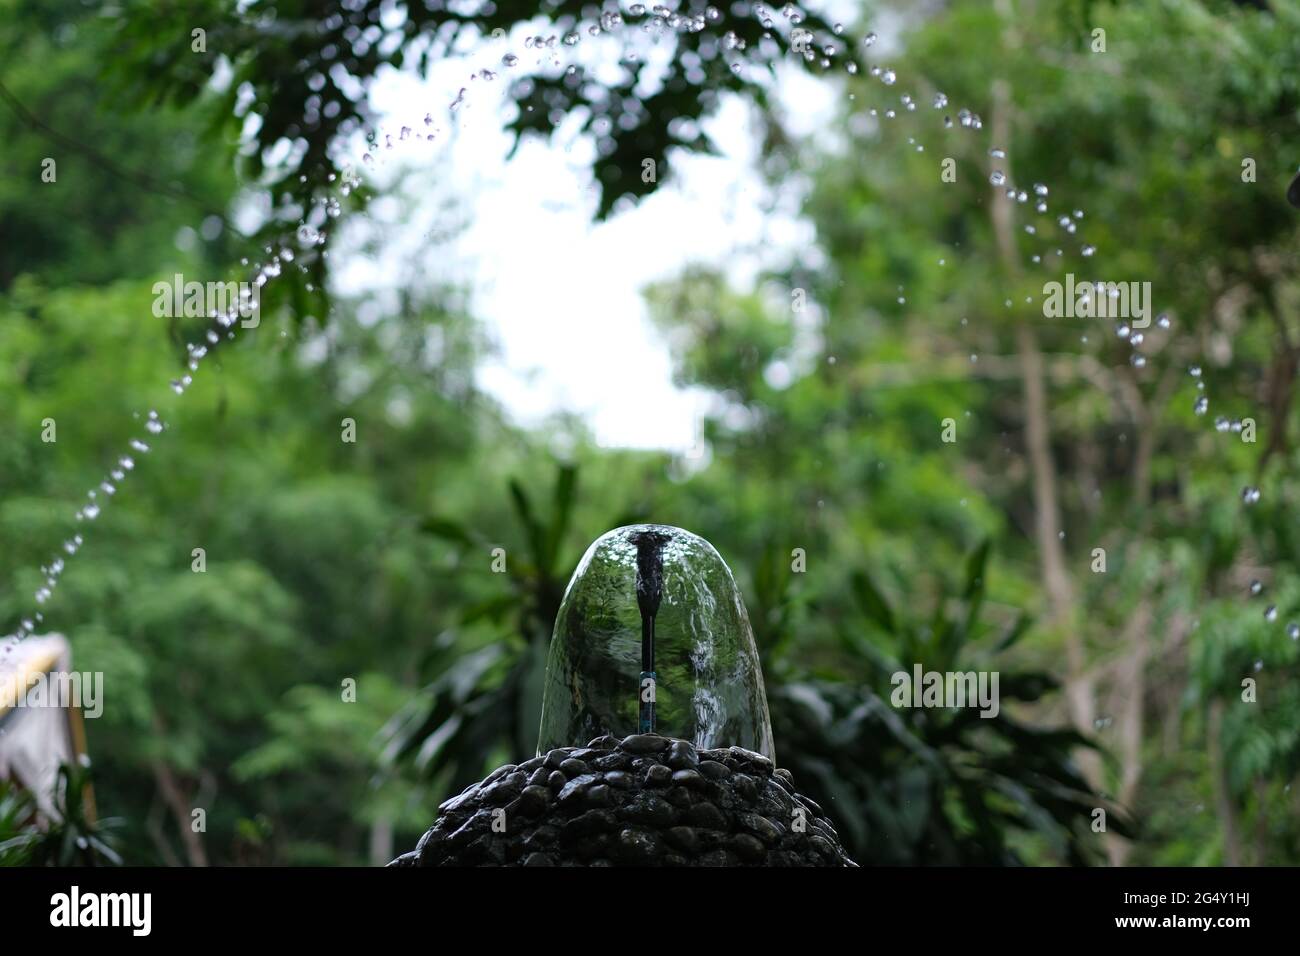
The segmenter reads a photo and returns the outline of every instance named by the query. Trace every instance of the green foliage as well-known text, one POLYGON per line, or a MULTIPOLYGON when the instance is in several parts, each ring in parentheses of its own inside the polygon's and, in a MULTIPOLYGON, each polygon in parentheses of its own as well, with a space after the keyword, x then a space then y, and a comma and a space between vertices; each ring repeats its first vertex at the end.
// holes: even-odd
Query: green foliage
MULTIPOLYGON (((1010 668, 1002 653, 1026 630, 1023 617, 1001 632, 981 620, 988 542, 973 550, 954 600, 940 598, 932 614, 898 613, 864 571, 851 576, 861 616, 841 623, 835 665, 807 671, 787 654, 773 664, 782 677, 772 693, 773 724, 782 762, 791 766, 798 782, 834 816, 855 858, 875 863, 911 865, 1015 865, 1031 861, 1086 864, 1101 858, 1101 838, 1089 828, 1095 808, 1104 807, 1073 762, 1072 752, 1095 744, 1069 729, 1035 727, 1024 718, 1059 685, 1048 673, 1010 668), (892 699, 897 673, 911 675, 914 663, 929 671, 999 674, 997 713, 982 713, 979 708, 900 709, 892 699)), ((1132 832, 1111 806, 1109 830, 1125 834, 1132 832)))
MULTIPOLYGON (((499 27, 565 35, 585 6, 505 2, 473 15, 428 4, 130 4, 117 8, 0 0, 0 134, 0 618, 28 614, 40 566, 75 529, 70 516, 155 406, 169 427, 138 462, 64 577, 42 627, 68 634, 77 668, 105 673, 106 713, 87 727, 99 805, 122 818, 118 845, 127 863, 357 863, 409 847, 447 792, 533 750, 544 645, 579 547, 614 525, 651 517, 706 535, 738 573, 767 673, 779 758, 830 813, 863 862, 1009 864, 1117 861, 1115 835, 1128 836, 1130 864, 1293 863, 1300 858, 1300 649, 1285 627, 1300 619, 1294 389, 1300 359, 1295 214, 1283 204, 1300 104, 1300 3, 1274 0, 1266 11, 1192 0, 1046 5, 962 0, 922 20, 902 5, 897 87, 860 73, 846 82, 845 114, 832 139, 788 140, 766 76, 786 52, 752 18, 733 21, 753 70, 733 73, 712 29, 666 36, 662 83, 647 58, 623 63, 606 84, 548 67, 511 73, 512 134, 549 136, 567 120, 594 134, 600 216, 656 187, 639 175, 646 157, 670 175, 675 150, 709 150, 699 124, 729 92, 747 94, 769 124, 762 159, 775 184, 800 197, 818 247, 741 290, 702 266, 646 291, 681 384, 709 390, 721 409, 704 424, 711 460, 694 471, 664 455, 601 450, 570 423, 515 428, 473 384, 486 347, 459 290, 408 284, 398 305, 343 298, 325 310, 326 259, 288 277, 264 300, 262 328, 215 352, 182 402, 160 387, 179 373, 195 323, 151 316, 152 283, 177 271, 226 274, 253 244, 220 221, 245 202, 271 208, 258 245, 325 190, 339 138, 370 131, 369 105, 339 84, 440 57, 499 27), (1150 280, 1174 330, 1148 330, 1143 371, 1108 326, 1040 316, 1044 281, 1098 270, 1108 279, 1150 280), (1050 452, 1071 602, 1055 616, 1043 563, 1019 341, 1030 327, 1045 358, 1050 452), (1014 181, 1049 183, 1051 214, 1079 208, 1092 259, 1017 213, 1011 263, 1001 256, 989 211, 989 145, 1005 148, 1014 181), (919 663, 929 670, 998 669, 1003 700, 999 716, 893 707, 890 676, 919 663), (943 125, 927 104, 935 90, 991 119, 1005 107, 1006 142, 943 125), (1207 424, 1218 415, 1257 420, 1257 445, 1207 424), (869 122, 907 91, 922 105, 915 116, 869 122), (187 834, 193 806, 208 810, 199 856, 187 834), (1080 695, 1096 704, 1091 729, 1070 711, 1080 695), (1105 838, 1088 827, 1095 807, 1112 809, 1105 838), (1107 54, 1089 51, 1092 26, 1108 30, 1107 54), (39 182, 44 157, 58 158, 58 183, 39 182), (1211 402, 1208 419, 1193 413, 1199 380, 1211 402), (938 162, 957 159, 957 182, 940 182, 938 162), (358 422, 358 442, 339 441, 342 418, 358 422), (197 25, 207 30, 205 53, 184 42, 197 25), (1265 489, 1258 505, 1242 506, 1244 485, 1265 489), (58 442, 40 441, 45 418, 58 421, 58 442)), ((7 863, 112 860, 113 845, 78 815, 80 782, 68 775, 65 823, 33 830, 30 803, 10 790, 0 797, 0 854, 7 863)))
POLYGON ((0 4, 0 136, 7 145, 0 157, 0 249, 0 290, 7 290, 19 274, 37 275, 53 285, 97 285, 128 277, 203 269, 214 279, 231 265, 240 241, 224 220, 225 203, 237 185, 232 166, 197 129, 191 116, 176 109, 155 109, 145 113, 124 113, 119 100, 107 94, 100 79, 104 64, 113 54, 103 43, 103 20, 76 0, 3 0, 0 4), (54 182, 43 180, 46 159, 53 160, 54 182), (210 242, 199 241, 199 228, 216 231, 210 242), (179 232, 186 247, 172 242, 179 232))
POLYGON ((13 784, 0 780, 0 866, 113 866, 121 864, 115 832, 122 824, 117 818, 97 819, 87 812, 91 775, 88 768, 66 765, 60 767, 53 794, 56 817, 52 820, 38 819, 35 801, 32 795, 13 784))
POLYGON ((458 792, 492 768, 485 765, 486 756, 515 759, 536 749, 547 647, 573 561, 562 549, 568 537, 578 486, 578 471, 572 464, 559 466, 551 496, 550 515, 544 519, 536 513, 532 497, 516 477, 507 483, 522 548, 496 550, 478 530, 448 518, 430 517, 423 522, 422 529, 471 553, 493 553, 505 588, 465 607, 459 626, 441 636, 425 667, 437 677, 385 727, 385 759, 395 766, 412 759, 419 774, 439 781, 444 792, 458 792))
MULTIPOLYGON (((468 12, 453 3, 412 3, 395 6, 371 0, 338 8, 291 0, 251 5, 206 0, 183 8, 128 2, 117 19, 115 80, 138 103, 204 104, 215 122, 228 122, 239 107, 260 119, 246 163, 249 178, 271 177, 277 199, 304 205, 335 169, 330 146, 351 133, 372 129, 366 102, 351 93, 351 83, 366 89, 377 74, 389 68, 426 70, 431 63, 473 42, 545 19, 543 47, 593 41, 599 33, 620 30, 584 0, 551 0, 539 6, 526 0, 500 0, 468 12), (268 162, 272 148, 287 139, 306 147, 289 161, 268 162), (206 50, 195 52, 174 38, 188 37, 197 23, 206 30, 206 50), (213 103, 210 84, 220 63, 234 71, 213 103), (251 101, 241 105, 241 90, 251 93, 251 101)), ((704 3, 691 0, 676 6, 683 20, 693 20, 705 30, 650 14, 627 18, 648 25, 658 44, 671 47, 672 57, 623 56, 616 79, 591 77, 581 65, 571 74, 557 63, 516 79, 503 69, 516 109, 507 126, 517 139, 528 134, 549 137, 572 114, 601 144, 592 175, 600 191, 599 217, 607 216, 621 197, 642 197, 658 184, 641 176, 644 159, 667 171, 670 150, 709 151, 713 146, 699 126, 726 92, 745 92, 763 101, 768 87, 748 75, 768 78, 777 63, 789 57, 787 35, 793 25, 782 18, 779 28, 768 30, 756 16, 729 18, 727 26, 746 50, 727 50, 704 3), (781 44, 763 37, 779 33, 781 44)), ((830 40, 833 25, 811 12, 801 26, 830 40)), ((513 49, 527 70, 527 49, 513 49)))

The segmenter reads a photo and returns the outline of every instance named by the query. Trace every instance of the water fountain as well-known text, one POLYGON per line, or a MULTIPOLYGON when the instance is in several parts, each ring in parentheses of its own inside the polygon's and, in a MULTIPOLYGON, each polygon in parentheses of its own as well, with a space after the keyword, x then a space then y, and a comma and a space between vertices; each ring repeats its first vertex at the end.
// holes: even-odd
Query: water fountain
POLYGON ((773 759, 772 737, 760 665, 745 607, 727 566, 707 541, 682 529, 651 525, 613 529, 593 542, 576 569, 556 620, 548 659, 537 754, 564 746, 577 746, 601 734, 660 733, 690 741, 700 749, 735 744, 773 759), (626 682, 639 669, 637 685, 626 682))
POLYGON ((441 815, 412 852, 396 859, 393 865, 853 865, 820 805, 796 791, 790 773, 774 767, 772 737, 762 674, 744 602, 727 565, 707 541, 680 528, 640 524, 607 532, 590 546, 570 580, 551 641, 537 754, 519 765, 505 765, 440 806, 441 815))

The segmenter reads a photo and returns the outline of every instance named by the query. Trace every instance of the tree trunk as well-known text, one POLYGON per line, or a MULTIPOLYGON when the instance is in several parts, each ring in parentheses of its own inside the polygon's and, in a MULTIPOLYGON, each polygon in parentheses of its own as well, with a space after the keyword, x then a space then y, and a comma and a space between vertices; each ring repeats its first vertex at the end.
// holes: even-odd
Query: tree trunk
MULTIPOLYGON (((154 760, 152 768, 158 792, 176 820, 180 838, 190 865, 197 867, 206 867, 208 863, 201 835, 193 829, 190 803, 170 767, 163 760, 154 760)), ((165 739, 166 731, 160 720, 155 717, 154 730, 159 737, 165 739)))
MULTIPOLYGON (((1022 316, 1016 330, 1017 349, 1021 367, 1027 450, 1032 478, 1035 521, 1035 539, 1047 604, 1046 622, 1050 628, 1061 631, 1065 642, 1067 670, 1065 690, 1071 721, 1079 733, 1092 734, 1095 716, 1092 682, 1086 671, 1086 658, 1082 638, 1076 627, 1074 588, 1067 567, 1061 533, 1056 470, 1050 448, 1050 415, 1042 356, 1032 323, 1022 316)), ((991 217, 1001 262, 1007 276, 1014 281, 1021 275, 1014 236, 1012 203, 1003 192, 997 192, 991 205, 991 217)), ((1011 90, 1008 83, 1000 78, 992 84, 992 141, 998 144, 1009 143, 1011 90)), ((1101 788, 1103 775, 1100 758, 1094 751, 1081 752, 1078 760, 1087 780, 1096 788, 1101 788)), ((1009 162, 998 160, 1011 182, 1009 162)))
POLYGON ((1207 740, 1217 812, 1223 836, 1223 865, 1234 867, 1241 865, 1241 849, 1235 810, 1231 797, 1222 747, 1222 720, 1224 705, 1222 700, 1216 698, 1209 706, 1207 726, 1207 740))

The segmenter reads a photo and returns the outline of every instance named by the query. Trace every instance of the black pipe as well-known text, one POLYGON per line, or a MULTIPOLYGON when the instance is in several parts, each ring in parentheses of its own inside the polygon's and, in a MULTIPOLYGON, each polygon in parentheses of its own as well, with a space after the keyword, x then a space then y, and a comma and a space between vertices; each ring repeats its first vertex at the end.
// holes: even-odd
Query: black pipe
POLYGON ((662 600, 663 584, 662 548, 671 538, 670 534, 657 531, 641 531, 630 534, 628 540, 637 546, 636 593, 642 628, 641 670, 638 689, 639 711, 639 733, 650 733, 655 731, 655 699, 657 688, 657 676, 655 668, 655 620, 662 600))

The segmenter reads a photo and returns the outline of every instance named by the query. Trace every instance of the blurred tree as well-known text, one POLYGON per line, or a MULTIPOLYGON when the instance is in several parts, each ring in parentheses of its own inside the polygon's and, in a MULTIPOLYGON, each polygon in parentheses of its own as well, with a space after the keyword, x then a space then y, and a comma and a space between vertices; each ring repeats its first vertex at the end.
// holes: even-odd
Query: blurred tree
POLYGON ((508 127, 517 137, 530 132, 548 137, 572 114, 599 143, 593 170, 601 194, 598 216, 606 216, 621 196, 643 197, 662 177, 643 178, 644 160, 667 172, 669 149, 708 150, 711 144, 699 125, 727 91, 745 92, 764 104, 770 91, 762 82, 779 61, 791 57, 818 67, 828 46, 850 56, 831 23, 812 12, 781 16, 755 4, 750 15, 726 17, 702 0, 674 0, 653 6, 601 4, 586 0, 504 0, 468 6, 436 0, 420 3, 362 0, 341 5, 313 0, 283 0, 253 5, 206 0, 183 8, 128 2, 117 19, 112 78, 138 102, 190 103, 211 94, 214 78, 220 78, 220 96, 210 106, 215 117, 257 117, 247 171, 250 178, 271 177, 276 198, 305 208, 335 170, 332 148, 339 139, 373 127, 365 94, 372 80, 387 68, 426 70, 433 61, 466 50, 469 44, 534 30, 523 50, 500 47, 525 72, 530 50, 538 51, 536 69, 511 83, 511 96, 519 106, 508 127), (589 72, 583 64, 568 72, 559 49, 597 41, 603 33, 627 43, 616 74, 589 72), (807 52, 791 53, 789 40, 796 28, 810 33, 807 52), (289 158, 271 162, 267 158, 280 142, 296 144, 289 158), (195 30, 203 31, 202 50, 190 39, 195 30), (668 56, 649 55, 654 46, 667 47, 668 56))
POLYGON ((189 269, 223 272, 240 244, 225 218, 227 204, 236 191, 235 169, 182 109, 161 108, 129 114, 98 80, 106 54, 93 39, 102 34, 105 20, 76 0, 0 0, 0 136, 6 144, 0 164, 0 292, 8 289, 19 274, 35 275, 53 284, 93 284, 189 269))
MULTIPOLYGON (((1266 11, 1192 1, 1090 6, 1086 29, 1036 3, 954 3, 937 19, 915 23, 893 65, 900 82, 851 81, 841 143, 793 142, 769 158, 774 178, 812 169, 807 209, 817 228, 818 248, 747 295, 697 273, 650 295, 676 349, 682 381, 716 388, 723 410, 706 427, 716 460, 729 463, 691 482, 700 500, 717 495, 710 536, 771 534, 761 489, 778 487, 785 509, 770 546, 805 546, 822 589, 843 594, 856 553, 872 552, 888 592, 909 593, 914 580, 954 561, 952 547, 990 533, 1010 564, 999 598, 1034 607, 1040 622, 1020 653, 1041 662, 1065 660, 1065 697, 1075 729, 1116 748, 1116 766, 1079 754, 1090 784, 1166 830, 1137 852, 1140 862, 1189 860, 1178 829, 1212 802, 1223 821, 1214 862, 1284 861, 1295 844, 1295 740, 1278 729, 1291 718, 1297 658, 1293 473, 1297 221, 1281 198, 1296 163, 1289 147, 1300 102, 1300 4, 1278 1, 1266 11), (1128 324, 1045 317, 1046 283, 1069 271, 1084 279, 1150 281, 1155 321, 1137 343, 1128 324), (988 135, 939 120, 964 105, 987 117, 988 135), (1258 670, 1270 688, 1268 704, 1242 702, 1242 683, 1258 670), (902 96, 941 108, 930 125, 896 105, 902 96), (1267 486, 1262 503, 1244 506, 1241 489, 1267 486), (1189 794, 1174 812, 1162 799, 1172 786, 1189 794), (1248 602, 1252 576, 1275 593, 1248 602), (1027 197, 988 187, 996 172, 1027 197), (1106 30, 1106 52, 1091 51, 1091 29, 1106 30), (955 182, 941 177, 947 159, 955 162, 955 182), (1187 753, 1210 752, 1208 767, 1187 753)), ((1110 860, 1130 860, 1130 845, 1111 840, 1110 860)))

